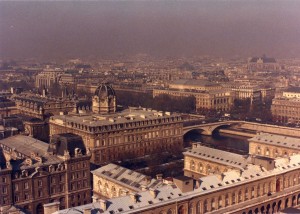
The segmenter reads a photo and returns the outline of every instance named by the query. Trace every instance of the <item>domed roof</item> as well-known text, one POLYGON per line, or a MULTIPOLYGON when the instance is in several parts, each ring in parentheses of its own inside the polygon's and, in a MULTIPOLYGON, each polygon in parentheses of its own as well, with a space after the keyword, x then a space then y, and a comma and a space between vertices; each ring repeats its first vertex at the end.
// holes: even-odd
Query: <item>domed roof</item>
POLYGON ((100 97, 106 97, 112 95, 110 96, 115 96, 115 92, 111 85, 108 84, 108 83, 104 83, 97 87, 96 91, 95 89, 95 94, 93 95, 100 97))

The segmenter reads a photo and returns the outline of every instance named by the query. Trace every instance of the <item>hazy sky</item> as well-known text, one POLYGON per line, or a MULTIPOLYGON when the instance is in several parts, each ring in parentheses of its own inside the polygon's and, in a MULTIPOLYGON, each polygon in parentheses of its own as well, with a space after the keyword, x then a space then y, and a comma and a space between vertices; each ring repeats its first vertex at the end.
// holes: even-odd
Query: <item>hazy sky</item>
POLYGON ((300 0, 218 0, 176 1, 171 0, 153 1, 99 1, 81 2, 77 1, 17 2, 0 2, 0 57, 16 57, 65 58, 125 54, 146 53, 158 56, 186 56, 198 54, 205 54, 221 56, 232 56, 239 55, 244 57, 264 54, 277 57, 300 57, 300 0))

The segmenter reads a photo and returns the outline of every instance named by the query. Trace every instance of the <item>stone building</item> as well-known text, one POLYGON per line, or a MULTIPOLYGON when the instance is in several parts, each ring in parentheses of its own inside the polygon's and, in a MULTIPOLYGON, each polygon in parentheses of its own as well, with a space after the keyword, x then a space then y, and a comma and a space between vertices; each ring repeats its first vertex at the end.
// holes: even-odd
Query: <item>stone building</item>
POLYGON ((250 139, 249 140, 249 154, 256 155, 273 158, 282 157, 288 157, 295 154, 299 154, 300 152, 300 139, 295 137, 290 137, 281 135, 265 133, 261 133, 250 139))
POLYGON ((271 58, 264 56, 260 57, 254 57, 249 59, 248 62, 247 67, 248 71, 261 72, 269 72, 280 71, 280 66, 276 61, 274 58, 271 58))
POLYGON ((196 109, 197 111, 208 110, 225 111, 229 111, 232 107, 234 103, 234 93, 233 93, 229 90, 220 90, 222 89, 216 90, 205 91, 189 90, 167 89, 154 89, 153 92, 153 97, 160 96, 158 95, 164 94, 176 97, 195 97, 196 101, 196 109))
POLYGON ((106 83, 101 85, 95 90, 95 92, 93 97, 92 106, 92 111, 95 113, 100 114, 115 113, 116 111, 117 104, 116 103, 116 95, 114 90, 111 85, 110 85, 106 83))
POLYGON ((43 205, 57 200, 60 204, 58 208, 62 209, 86 204, 91 202, 90 167, 89 162, 90 156, 89 152, 85 148, 81 138, 72 134, 62 134, 53 136, 49 144, 27 136, 19 135, 0 140, 0 189, 1 193, 0 202, 0 206, 4 213, 13 206, 21 208, 25 213, 39 214, 43 214, 43 205))
POLYGON ((47 118, 52 115, 60 114, 62 112, 70 112, 74 111, 75 112, 77 108, 78 99, 73 95, 69 94, 61 98, 55 97, 48 97, 36 94, 30 93, 22 93, 14 96, 13 99, 15 101, 20 114, 22 114, 33 117, 39 118, 43 120, 47 118))
POLYGON ((234 169, 237 170, 242 170, 246 166, 249 161, 247 156, 240 155, 224 151, 211 148, 204 146, 202 146, 198 143, 194 143, 191 149, 184 152, 184 175, 190 177, 197 179, 201 177, 213 174, 220 174, 234 169))
POLYGON ((12 101, 5 97, 1 97, 0 95, 0 120, 4 118, 4 117, 8 117, 14 114, 20 113, 19 112, 16 106, 15 102, 12 101))
POLYGON ((272 100, 271 113, 272 111, 273 121, 277 122, 286 123, 290 123, 299 124, 300 122, 300 88, 291 88, 282 92, 282 95, 277 97, 272 100))
POLYGON ((214 214, 221 213, 247 214, 258 213, 276 213, 288 207, 296 207, 300 205, 300 154, 293 155, 288 158, 281 158, 275 159, 273 167, 268 170, 260 165, 248 164, 241 170, 233 170, 217 175, 210 175, 194 180, 185 176, 174 180, 173 184, 161 186, 156 189, 151 189, 140 192, 136 194, 105 200, 98 200, 86 205, 82 206, 54 212, 54 214, 61 214, 71 212, 75 214, 83 213, 92 213, 96 211, 99 213, 141 213, 150 214, 154 213, 163 214, 189 214, 210 213, 214 214))
POLYGON ((169 86, 170 89, 185 90, 189 90, 206 91, 217 90, 222 89, 222 86, 220 84, 212 82, 210 82, 206 80, 187 79, 186 79, 179 79, 181 80, 177 80, 170 83, 169 86))
POLYGON ((163 185, 164 185, 161 179, 158 180, 134 171, 125 168, 111 163, 107 165, 92 171, 93 177, 93 198, 105 199, 119 197, 137 193, 143 191, 148 188, 155 189, 163 185))
POLYGON ((44 69, 44 70, 40 72, 40 73, 36 75, 35 80, 35 86, 38 88, 49 88, 53 86, 55 84, 59 82, 59 79, 62 74, 65 72, 60 69, 44 69))
POLYGON ((130 157, 140 157, 152 153, 165 151, 180 150, 183 145, 183 136, 182 132, 183 124, 181 116, 178 114, 166 112, 159 112, 151 109, 135 108, 130 108, 121 112, 117 112, 112 114, 76 114, 52 116, 49 121, 50 129, 50 135, 68 132, 76 134, 82 137, 86 147, 90 149, 92 155, 91 160, 92 163, 99 164, 130 157))

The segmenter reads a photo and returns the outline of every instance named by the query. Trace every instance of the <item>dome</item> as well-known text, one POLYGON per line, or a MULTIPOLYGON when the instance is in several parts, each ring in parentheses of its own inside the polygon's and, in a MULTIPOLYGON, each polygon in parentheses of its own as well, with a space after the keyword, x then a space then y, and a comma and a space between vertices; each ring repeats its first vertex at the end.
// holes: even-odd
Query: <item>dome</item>
POLYGON ((94 95, 99 97, 101 98, 111 96, 115 96, 115 92, 111 85, 107 84, 109 83, 104 83, 97 87, 96 91, 95 89, 95 93, 94 95))

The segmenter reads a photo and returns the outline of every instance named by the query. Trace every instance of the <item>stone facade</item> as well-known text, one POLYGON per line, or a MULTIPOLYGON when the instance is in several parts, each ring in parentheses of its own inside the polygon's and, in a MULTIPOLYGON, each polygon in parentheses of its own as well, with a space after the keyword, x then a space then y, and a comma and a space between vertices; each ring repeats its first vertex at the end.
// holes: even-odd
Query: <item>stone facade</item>
POLYGON ((102 84, 96 89, 94 94, 92 103, 93 103, 92 107, 92 111, 95 113, 100 114, 115 113, 116 111, 117 104, 116 103, 116 95, 114 89, 108 84, 102 84))
POLYGON ((180 114, 172 114, 168 112, 159 112, 149 109, 135 108, 131 108, 121 112, 106 115, 98 114, 74 115, 64 115, 54 116, 49 120, 50 128, 50 135, 69 132, 79 135, 83 138, 86 147, 90 149, 92 155, 91 162, 97 164, 105 163, 125 158, 136 157, 140 157, 148 154, 165 151, 180 150, 183 145, 183 136, 182 132, 183 124, 180 114))
POLYGON ((234 99, 233 93, 230 91, 223 90, 203 91, 186 91, 171 89, 154 89, 153 92, 153 97, 160 96, 158 95, 165 94, 177 97, 195 97, 196 101, 196 110, 209 110, 224 111, 228 111, 232 108, 234 99))
POLYGON ((17 135, 0 141, 0 156, 1 168, 0 173, 1 193, 0 204, 3 209, 8 208, 13 205, 18 207, 27 212, 34 214, 39 214, 44 212, 43 204, 56 201, 60 203, 60 209, 86 204, 91 202, 90 167, 89 162, 90 156, 82 145, 78 141, 78 136, 67 134, 56 136, 56 140, 52 141, 50 145, 38 140, 25 136, 17 135), (68 138, 77 139, 77 141, 69 142, 68 138), (71 144, 76 143, 76 145, 71 144))
POLYGON ((299 154, 300 152, 300 142, 299 138, 270 134, 262 133, 250 139, 249 140, 249 154, 263 156, 272 158, 283 157, 288 157, 295 154, 299 154))

